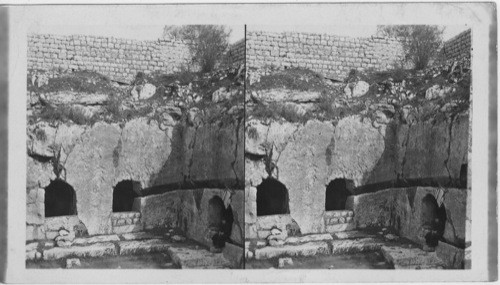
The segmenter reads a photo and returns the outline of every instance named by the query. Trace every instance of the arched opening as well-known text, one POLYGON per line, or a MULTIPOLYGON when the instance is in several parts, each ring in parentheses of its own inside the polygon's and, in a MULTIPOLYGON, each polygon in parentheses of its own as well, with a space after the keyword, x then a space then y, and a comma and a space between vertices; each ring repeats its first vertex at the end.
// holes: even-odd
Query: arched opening
POLYGON ((230 237, 234 220, 233 214, 231 206, 225 207, 223 200, 219 196, 215 196, 209 200, 208 219, 208 227, 213 233, 212 237, 213 245, 218 248, 221 248, 226 244, 224 243, 230 239, 230 237))
POLYGON ((427 245, 435 247, 443 236, 447 217, 446 216, 446 210, 444 205, 439 206, 434 196, 429 194, 422 199, 421 218, 421 224, 424 231, 424 236, 427 245))
POLYGON ((348 188, 351 184, 351 180, 343 179, 337 178, 339 179, 335 179, 328 184, 326 188, 325 209, 327 211, 341 210, 345 210, 345 207, 347 199, 351 194, 348 188))
POLYGON ((60 179, 56 179, 49 184, 45 189, 45 217, 51 217, 73 215, 77 215, 76 200, 76 195, 75 191, 71 185, 60 179))
POLYGON ((257 216, 271 215, 282 214, 289 214, 289 198, 288 191, 284 184, 275 179, 271 178, 266 178, 257 188, 257 216))
POLYGON ((129 180, 125 180, 120 182, 114 187, 113 193, 113 197, 112 212, 125 212, 132 211, 133 203, 135 198, 139 196, 139 192, 141 188, 140 183, 135 181, 129 180))

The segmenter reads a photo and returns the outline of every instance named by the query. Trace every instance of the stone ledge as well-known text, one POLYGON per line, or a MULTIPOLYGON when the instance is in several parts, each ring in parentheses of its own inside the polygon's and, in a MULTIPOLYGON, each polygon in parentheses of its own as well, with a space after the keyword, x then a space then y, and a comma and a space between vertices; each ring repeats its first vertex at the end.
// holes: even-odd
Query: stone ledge
POLYGON ((319 254, 329 254, 330 252, 328 243, 323 241, 318 242, 311 242, 303 244, 295 245, 286 245, 279 247, 269 247, 259 248, 255 250, 255 259, 266 259, 283 256, 313 256, 319 254))
POLYGON ((135 232, 139 232, 143 230, 143 225, 141 224, 131 224, 133 225, 114 226, 113 227, 112 231, 116 234, 122 234, 135 232))
POLYGON ((73 257, 100 257, 110 255, 116 255, 117 251, 115 245, 109 242, 104 243, 98 243, 85 246, 74 246, 66 248, 58 247, 47 249, 43 251, 43 260, 51 260, 63 258, 72 256, 73 257))
POLYGON ((97 236, 81 238, 77 238, 73 240, 73 245, 86 245, 94 243, 105 242, 109 242, 118 241, 121 239, 116 235, 100 235, 102 236, 97 236))
POLYGON ((382 246, 381 251, 387 261, 392 263, 396 269, 415 269, 419 268, 424 269, 440 269, 444 268, 444 264, 441 259, 438 258, 436 252, 427 252, 422 250, 418 248, 405 248, 398 246, 382 246))
POLYGON ((337 224, 331 225, 326 225, 326 232, 333 233, 337 232, 350 231, 354 230, 356 227, 355 223, 354 222, 350 222, 350 223, 337 224))
POLYGON ((285 239, 285 244, 297 244, 309 242, 318 241, 326 241, 333 240, 331 234, 314 234, 310 235, 294 237, 289 237, 285 239))
POLYGON ((173 243, 164 240, 158 239, 152 239, 148 240, 134 241, 136 240, 128 241, 122 241, 118 242, 118 246, 120 249, 119 255, 128 255, 145 253, 160 252, 166 252, 173 243))
POLYGON ((349 239, 368 238, 372 238, 376 237, 376 235, 370 234, 360 231, 357 231, 355 230, 353 231, 337 232, 332 234, 334 238, 339 239, 349 239))
POLYGON ((384 242, 377 239, 371 238, 361 238, 363 239, 349 240, 351 239, 335 240, 331 241, 330 243, 332 247, 332 255, 339 254, 347 254, 364 252, 371 251, 376 251, 380 249, 384 242))

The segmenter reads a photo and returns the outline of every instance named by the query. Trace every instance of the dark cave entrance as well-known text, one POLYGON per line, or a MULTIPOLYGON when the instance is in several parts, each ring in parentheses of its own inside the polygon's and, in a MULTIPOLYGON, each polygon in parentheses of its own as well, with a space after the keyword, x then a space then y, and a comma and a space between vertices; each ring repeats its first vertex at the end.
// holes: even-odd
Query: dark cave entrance
POLYGON ((424 236, 426 240, 426 244, 433 247, 437 246, 438 242, 443 236, 447 217, 446 212, 444 205, 439 206, 434 196, 429 194, 422 199, 421 216, 421 225, 425 232, 424 236))
POLYGON ((275 179, 271 178, 266 178, 257 188, 257 216, 273 215, 282 214, 289 214, 289 198, 288 191, 284 184, 275 179))
POLYGON ((345 210, 346 205, 347 197, 351 195, 351 193, 347 188, 352 184, 352 180, 337 178, 339 179, 335 179, 328 184, 326 188, 325 209, 327 211, 341 210, 345 210))
POLYGON ((132 211, 134 199, 139 196, 139 192, 141 188, 140 183, 135 181, 129 180, 125 180, 120 182, 114 187, 113 193, 113 197, 112 212, 125 212, 132 211))
POLYGON ((62 216, 75 215, 77 214, 76 199, 76 193, 72 186, 60 179, 56 179, 49 184, 45 189, 45 217, 51 217, 62 216))
POLYGON ((232 209, 230 205, 226 208, 222 199, 218 196, 214 196, 209 200, 208 217, 208 226, 213 233, 212 239, 214 247, 221 248, 226 244, 224 243, 230 239, 230 237, 234 220, 232 209))

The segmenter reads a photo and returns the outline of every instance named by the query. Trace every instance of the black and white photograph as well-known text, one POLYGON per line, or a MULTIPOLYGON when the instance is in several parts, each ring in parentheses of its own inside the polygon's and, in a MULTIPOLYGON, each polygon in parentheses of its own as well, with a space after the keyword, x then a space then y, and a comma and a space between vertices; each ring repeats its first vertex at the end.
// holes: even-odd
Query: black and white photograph
POLYGON ((0 196, 0 278, 0 282, 31 284, 69 283, 172 284, 440 282, 469 282, 498 280, 497 161, 497 10, 494 2, 274 2, 189 2, 155 1, 99 3, 85 0, 76 5, 60 1, 0 2, 0 72, 0 89, 8 92, 0 101, 0 139, 5 143, 4 190, 0 196))
POLYGON ((246 208, 246 268, 387 269, 470 269, 470 244, 466 226, 471 219, 466 206, 470 195, 468 162, 470 149, 469 114, 471 98, 471 30, 465 26, 407 25, 334 27, 324 26, 301 27, 257 26, 247 28, 247 68, 245 152, 246 208))
POLYGON ((163 269, 242 268, 244 231, 243 216, 243 140, 244 28, 219 25, 166 25, 157 27, 77 27, 71 26, 37 27, 37 31, 28 35, 27 108, 26 268, 159 268, 163 269))

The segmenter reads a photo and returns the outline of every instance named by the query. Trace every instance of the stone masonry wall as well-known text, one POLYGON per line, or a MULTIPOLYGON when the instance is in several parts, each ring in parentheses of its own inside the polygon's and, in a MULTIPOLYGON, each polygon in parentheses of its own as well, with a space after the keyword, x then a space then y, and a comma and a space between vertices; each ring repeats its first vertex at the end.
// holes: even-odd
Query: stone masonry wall
MULTIPOLYGON (((263 66, 290 67, 307 68, 329 77, 340 79, 345 78, 351 69, 363 70, 370 69, 381 71, 393 68, 400 64, 407 66, 402 45, 397 38, 391 38, 374 36, 366 38, 359 38, 343 37, 325 34, 299 33, 276 33, 257 31, 249 31, 247 35, 247 68, 258 68, 263 66)), ((446 59, 455 59, 465 55, 470 55, 471 49, 471 29, 465 31, 444 43, 443 53, 446 59)))
MULTIPOLYGON (((28 69, 59 69, 92 70, 108 76, 114 80, 131 81, 139 71, 149 73, 156 71, 168 73, 179 71, 182 66, 196 67, 189 64, 192 58, 189 51, 187 42, 167 38, 154 41, 143 41, 110 37, 103 37, 80 35, 67 36, 44 34, 30 34, 28 38, 28 69)), ((242 62, 245 56, 241 52, 241 43, 230 47, 225 60, 231 63, 233 59, 242 62)))
POLYGON ((353 69, 363 70, 368 69, 383 70, 393 68, 396 64, 401 63, 404 58, 402 46, 397 39, 377 37, 363 38, 340 37, 336 35, 304 33, 278 33, 251 31, 247 33, 247 68, 257 68, 268 65, 280 67, 294 67, 307 68, 327 76, 342 79, 353 69))
POLYGON ((470 56, 471 51, 471 47, 472 37, 471 28, 461 33, 444 43, 444 46, 442 50, 444 54, 446 59, 451 59, 451 60, 459 58, 465 56, 470 56))
POLYGON ((223 63, 229 65, 237 66, 246 64, 245 63, 245 39, 243 39, 231 45, 228 50, 224 58, 223 63))

